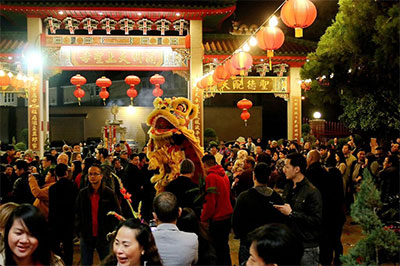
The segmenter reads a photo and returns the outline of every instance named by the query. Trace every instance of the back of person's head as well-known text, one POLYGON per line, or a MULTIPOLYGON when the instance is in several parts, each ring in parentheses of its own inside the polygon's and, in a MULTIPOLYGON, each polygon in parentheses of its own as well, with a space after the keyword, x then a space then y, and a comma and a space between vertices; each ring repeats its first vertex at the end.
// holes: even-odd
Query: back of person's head
POLYGON ((95 163, 95 158, 91 157, 86 157, 84 160, 84 169, 83 169, 86 173, 90 167, 95 163))
POLYGON ((104 148, 100 148, 99 150, 98 148, 98 152, 103 158, 107 158, 109 154, 108 150, 104 148))
POLYGON ((294 166, 292 167, 297 167, 297 165, 300 169, 300 172, 304 175, 306 171, 307 165, 306 158, 305 160, 304 156, 299 153, 291 153, 286 156, 286 159, 290 160, 290 165, 294 166))
POLYGON ((263 260, 266 265, 300 265, 300 261, 303 255, 303 247, 302 243, 286 225, 280 224, 267 224, 256 229, 247 236, 252 243, 252 247, 257 252, 258 256, 263 260))
POLYGON ((387 162, 391 164, 392 167, 399 167, 399 160, 397 156, 395 155, 391 155, 387 156, 387 159, 388 157, 387 162))
POLYGON ((195 166, 193 162, 189 159, 185 159, 181 162, 180 167, 180 173, 183 174, 190 174, 194 173, 195 169, 195 166))
POLYGON ((37 208, 29 204, 21 204, 15 208, 11 215, 6 224, 5 231, 5 243, 6 265, 16 265, 14 259, 14 255, 10 247, 8 239, 9 239, 10 230, 13 225, 15 221, 20 220, 23 224, 26 229, 32 237, 36 238, 38 242, 38 246, 32 254, 32 259, 35 264, 40 265, 50 265, 50 257, 51 253, 50 242, 48 231, 48 225, 45 218, 37 208))
POLYGON ((173 222, 177 220, 179 216, 179 208, 177 199, 175 195, 169 192, 163 192, 155 197, 153 201, 153 208, 158 220, 164 223, 169 223, 173 222))
POLYGON ((57 164, 55 168, 55 173, 57 178, 61 178, 66 176, 67 174, 68 166, 64 164, 57 164))
POLYGON ((251 165, 251 168, 254 168, 255 164, 255 160, 254 157, 250 156, 249 155, 246 159, 246 163, 251 165))
POLYGON ((194 211, 190 208, 183 208, 182 211, 181 215, 178 219, 177 223, 177 227, 182 231, 188 232, 192 232, 198 234, 199 234, 199 224, 197 216, 194 211))
POLYGON ((46 160, 51 162, 51 164, 56 164, 56 158, 50 154, 47 154, 43 156, 47 159, 46 160))
POLYGON ((78 160, 73 160, 75 161, 72 161, 73 166, 74 164, 74 173, 78 173, 77 174, 82 172, 82 162, 78 160))
POLYGON ((217 165, 216 160, 214 156, 210 154, 207 154, 202 157, 202 161, 206 166, 211 167, 217 165))
POLYGON ((271 159, 272 159, 270 155, 265 153, 261 153, 263 154, 258 155, 257 159, 257 163, 266 163, 268 165, 272 164, 271 163, 271 159))
POLYGON ((139 157, 139 154, 135 153, 133 153, 129 155, 129 160, 133 160, 135 157, 139 157))
POLYGON ((270 166, 265 163, 261 162, 262 163, 259 163, 255 166, 254 171, 255 178, 257 181, 258 182, 262 184, 267 184, 271 173, 271 169, 270 166))
POLYGON ((26 171, 24 172, 28 171, 28 167, 29 167, 28 163, 24 160, 17 160, 15 164, 17 169, 22 170, 26 171))
POLYGON ((3 236, 4 235, 4 231, 7 222, 13 211, 17 206, 20 206, 16 203, 13 202, 10 202, 0 205, 0 232, 3 236))

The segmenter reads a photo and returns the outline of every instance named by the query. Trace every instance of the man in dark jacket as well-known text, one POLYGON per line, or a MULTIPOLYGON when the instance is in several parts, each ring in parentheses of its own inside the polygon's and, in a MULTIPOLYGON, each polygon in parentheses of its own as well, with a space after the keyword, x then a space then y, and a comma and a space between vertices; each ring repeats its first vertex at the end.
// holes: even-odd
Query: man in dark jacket
POLYGON ((301 265, 318 265, 319 261, 319 238, 321 229, 322 215, 322 202, 321 195, 317 188, 305 177, 306 167, 306 159, 300 153, 294 153, 288 155, 285 161, 284 172, 287 178, 290 182, 284 187, 283 197, 284 205, 274 205, 278 210, 288 217, 287 222, 288 225, 298 236, 302 240, 304 248, 304 254, 301 261, 301 265))
POLYGON ((61 256, 66 265, 72 265, 73 259, 73 246, 74 224, 74 209, 78 191, 74 183, 68 179, 68 167, 63 164, 59 164, 55 167, 55 171, 58 181, 49 188, 49 224, 52 240, 52 247, 57 255, 61 256), (60 246, 62 242, 63 250, 62 252, 60 246))
POLYGON ((217 164, 214 155, 205 155, 202 159, 207 175, 205 179, 206 189, 213 187, 216 189, 216 193, 207 193, 205 197, 201 218, 201 222, 205 223, 209 222, 209 232, 216 251, 218 265, 231 265, 230 252, 228 243, 229 239, 229 234, 231 230, 231 215, 233 212, 232 206, 230 200, 230 183, 222 166, 217 164))
POLYGON ((132 196, 132 207, 136 210, 138 209, 138 205, 141 200, 142 200, 143 194, 143 183, 144 183, 142 174, 139 168, 139 154, 131 154, 130 157, 130 161, 124 173, 124 175, 122 179, 122 182, 125 188, 132 196))
POLYGON ((232 218, 232 225, 235 235, 240 238, 239 261, 239 265, 248 260, 249 254, 250 243, 247 238, 248 233, 265 224, 272 223, 280 223, 284 221, 284 216, 277 210, 273 206, 273 204, 282 205, 283 203, 282 198, 274 190, 267 186, 267 183, 272 169, 265 163, 259 163, 255 166, 253 177, 254 187, 241 193, 238 197, 232 218))
POLYGON ((88 177, 90 185, 87 187, 79 191, 76 203, 76 227, 80 236, 81 264, 84 265, 92 265, 93 261, 93 253, 96 248, 101 261, 105 258, 109 252, 109 242, 106 237, 109 232, 112 232, 117 224, 117 219, 112 216, 107 216, 108 212, 112 211, 120 213, 120 207, 115 193, 109 188, 102 183, 103 174, 102 173, 102 166, 95 164, 89 168, 88 177))
POLYGON ((244 164, 244 168, 243 166, 244 171, 239 174, 235 177, 235 184, 233 188, 235 191, 236 198, 237 197, 243 192, 253 187, 254 186, 253 177, 253 172, 255 164, 255 160, 252 156, 248 156, 245 161, 244 164))
POLYGON ((35 199, 30 189, 28 180, 30 173, 29 171, 28 173, 28 164, 26 161, 22 160, 18 160, 16 163, 15 168, 15 172, 18 177, 14 184, 13 189, 12 195, 13 195, 14 202, 22 204, 22 203, 26 203, 33 204, 33 203, 35 199))

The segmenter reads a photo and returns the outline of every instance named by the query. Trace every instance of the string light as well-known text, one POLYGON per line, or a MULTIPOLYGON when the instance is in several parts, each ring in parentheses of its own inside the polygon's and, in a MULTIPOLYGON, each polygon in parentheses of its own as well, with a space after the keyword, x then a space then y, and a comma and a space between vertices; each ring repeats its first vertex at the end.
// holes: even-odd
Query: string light
POLYGON ((250 51, 250 47, 246 42, 243 46, 243 51, 248 52, 250 51))
POLYGON ((253 36, 252 36, 249 41, 250 45, 252 46, 256 46, 257 44, 257 39, 253 36))
POLYGON ((272 15, 272 16, 269 21, 269 26, 272 27, 276 27, 278 25, 278 21, 275 15, 272 15))

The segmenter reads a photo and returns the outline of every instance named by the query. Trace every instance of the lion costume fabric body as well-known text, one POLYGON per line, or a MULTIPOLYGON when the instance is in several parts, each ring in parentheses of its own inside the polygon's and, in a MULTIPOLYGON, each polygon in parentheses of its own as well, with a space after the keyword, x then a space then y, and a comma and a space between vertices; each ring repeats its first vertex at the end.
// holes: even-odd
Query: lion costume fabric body
POLYGON ((198 177, 204 175, 201 159, 203 155, 203 149, 200 145, 199 141, 194 135, 193 130, 188 130, 188 124, 197 114, 197 106, 191 103, 191 101, 182 97, 177 98, 173 97, 164 99, 156 98, 153 103, 155 108, 149 115, 147 119, 147 125, 150 126, 149 134, 150 138, 148 144, 147 155, 149 159, 149 169, 154 170, 158 169, 159 173, 152 177, 151 182, 155 183, 155 187, 158 193, 163 192, 168 183, 175 179, 179 176, 180 164, 185 158, 192 160, 195 165, 195 173, 193 179, 194 183, 198 183, 198 177))

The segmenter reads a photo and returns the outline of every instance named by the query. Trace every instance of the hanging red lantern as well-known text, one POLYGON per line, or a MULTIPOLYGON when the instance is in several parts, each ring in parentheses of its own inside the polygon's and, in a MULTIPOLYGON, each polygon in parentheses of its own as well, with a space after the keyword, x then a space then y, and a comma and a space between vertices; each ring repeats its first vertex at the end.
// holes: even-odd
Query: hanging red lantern
POLYGON ((154 74, 150 79, 150 83, 154 85, 155 85, 155 89, 153 91, 153 96, 156 97, 161 97, 163 94, 163 90, 159 86, 165 83, 165 78, 162 76, 158 74, 154 74))
POLYGON ((109 87, 112 85, 112 81, 104 76, 96 80, 96 85, 101 88, 101 90, 99 94, 100 98, 103 99, 103 103, 105 106, 105 101, 109 96, 109 92, 107 91, 107 87, 109 87))
POLYGON ((139 84, 140 82, 140 78, 134 75, 130 75, 125 78, 125 83, 126 83, 131 86, 130 87, 127 91, 127 94, 131 101, 131 105, 133 105, 133 100, 137 95, 138 93, 136 89, 135 90, 135 86, 139 84))
POLYGON ((24 87, 24 83, 23 76, 20 72, 18 75, 12 77, 10 81, 10 85, 16 89, 17 90, 18 90, 24 87))
POLYGON ((250 113, 248 111, 252 106, 253 105, 251 101, 245 98, 244 98, 237 103, 237 107, 241 109, 242 109, 241 118, 245 122, 245 126, 247 126, 247 121, 250 117, 250 113))
POLYGON ((239 73, 240 75, 240 71, 233 67, 232 62, 231 64, 231 59, 227 60, 224 64, 224 68, 230 75, 231 76, 237 76, 239 73))
POLYGON ((317 10, 314 4, 309 0, 287 0, 283 6, 281 10, 281 18, 285 25, 295 29, 295 38, 299 38, 303 36, 303 28, 309 27, 315 20, 317 15, 317 10))
POLYGON ((85 95, 85 91, 80 87, 87 83, 87 79, 79 74, 77 74, 70 79, 71 84, 75 85, 76 87, 75 92, 74 90, 74 95, 78 100, 78 104, 81 105, 81 100, 85 95))
POLYGON ((274 50, 278 49, 283 45, 285 38, 283 31, 280 29, 281 28, 268 26, 261 29, 256 33, 257 44, 261 49, 266 50, 267 50, 267 55, 269 58, 270 70, 272 70, 272 66, 271 59, 272 58, 274 54, 274 50))
POLYGON ((214 81, 217 83, 219 83, 229 79, 231 75, 230 74, 230 73, 226 71, 223 65, 218 65, 214 71, 213 76, 212 76, 214 81))
POLYGON ((253 61, 252 57, 249 53, 241 51, 242 52, 237 53, 232 56, 231 63, 234 68, 240 71, 240 75, 243 76, 244 76, 248 69, 253 65, 253 61))

